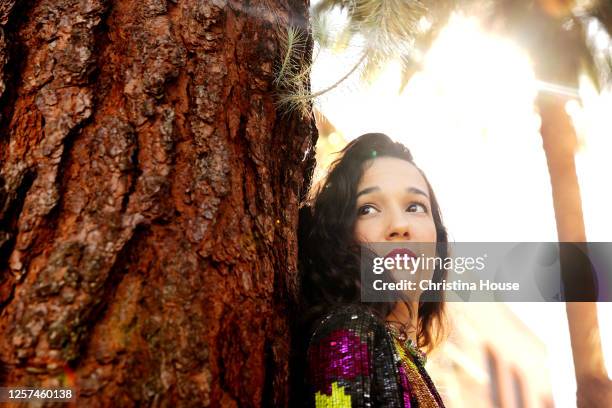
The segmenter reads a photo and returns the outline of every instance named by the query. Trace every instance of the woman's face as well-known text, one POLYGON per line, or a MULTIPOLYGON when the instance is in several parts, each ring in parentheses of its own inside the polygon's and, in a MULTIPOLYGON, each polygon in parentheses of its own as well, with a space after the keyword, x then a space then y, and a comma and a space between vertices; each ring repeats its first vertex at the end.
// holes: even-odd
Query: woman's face
POLYGON ((431 211, 431 204, 428 187, 424 178, 414 165, 407 161, 391 157, 381 157, 365 162, 365 170, 357 187, 356 217, 354 232, 357 242, 436 242, 437 238, 435 225, 431 211))

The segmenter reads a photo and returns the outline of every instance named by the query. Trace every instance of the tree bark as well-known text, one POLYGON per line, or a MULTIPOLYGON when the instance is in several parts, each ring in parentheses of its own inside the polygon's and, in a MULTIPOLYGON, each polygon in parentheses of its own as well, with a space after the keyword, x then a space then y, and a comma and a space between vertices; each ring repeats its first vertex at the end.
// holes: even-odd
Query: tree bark
POLYGON ((0 0, 0 353, 7 370, 2 386, 71 387, 77 392, 77 406, 287 406, 289 345, 287 307, 295 293, 298 206, 312 163, 316 137, 311 119, 279 115, 275 108, 274 69, 280 50, 278 34, 284 24, 304 24, 308 0, 210 0, 188 1, 31 0, 20 2, 0 0))

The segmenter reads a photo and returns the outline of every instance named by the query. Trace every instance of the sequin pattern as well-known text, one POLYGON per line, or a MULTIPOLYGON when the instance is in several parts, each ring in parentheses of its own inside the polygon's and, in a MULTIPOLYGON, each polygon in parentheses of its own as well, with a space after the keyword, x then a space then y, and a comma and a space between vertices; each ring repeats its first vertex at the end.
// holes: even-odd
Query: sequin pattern
POLYGON ((387 330, 383 322, 362 306, 358 305, 344 305, 333 310, 319 322, 311 336, 307 354, 308 371, 307 378, 309 398, 304 404, 309 407, 343 408, 372 407, 434 408, 444 407, 443 402, 424 368, 414 362, 411 356, 387 330))
POLYGON ((319 390, 324 390, 327 394, 331 394, 332 390, 332 382, 336 379, 352 380, 358 376, 362 376, 366 377, 370 375, 370 370, 369 363, 370 359, 367 344, 361 341, 360 337, 352 331, 347 329, 339 329, 331 332, 325 339, 320 341, 316 347, 312 347, 310 351, 310 370, 316 370, 311 375, 315 380, 314 386, 319 390))

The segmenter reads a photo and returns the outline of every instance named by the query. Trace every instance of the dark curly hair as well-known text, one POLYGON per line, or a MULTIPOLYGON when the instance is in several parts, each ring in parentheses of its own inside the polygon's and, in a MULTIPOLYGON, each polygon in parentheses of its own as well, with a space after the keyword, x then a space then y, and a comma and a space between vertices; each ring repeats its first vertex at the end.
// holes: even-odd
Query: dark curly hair
MULTIPOLYGON (((402 144, 381 133, 367 133, 353 140, 342 150, 339 158, 333 162, 327 177, 311 193, 301 207, 298 234, 299 239, 300 303, 298 307, 305 327, 309 327, 317 319, 334 306, 347 303, 360 303, 360 247, 353 234, 356 217, 356 205, 357 187, 364 171, 364 163, 372 158, 391 157, 405 160, 416 166, 409 150, 402 144)), ((418 308, 418 319, 417 342, 419 346, 430 350, 439 342, 443 329, 443 301, 423 301, 424 296, 434 295, 433 299, 443 299, 443 294, 423 292, 418 308)), ((443 223, 438 203, 430 184, 421 170, 417 168, 427 183, 431 200, 432 213, 437 235, 437 255, 444 258, 448 255, 448 240, 447 231, 443 223)), ((395 306, 392 302, 362 303, 383 320, 395 306)), ((447 271, 443 269, 435 269, 433 277, 433 282, 439 282, 446 277, 447 271)))

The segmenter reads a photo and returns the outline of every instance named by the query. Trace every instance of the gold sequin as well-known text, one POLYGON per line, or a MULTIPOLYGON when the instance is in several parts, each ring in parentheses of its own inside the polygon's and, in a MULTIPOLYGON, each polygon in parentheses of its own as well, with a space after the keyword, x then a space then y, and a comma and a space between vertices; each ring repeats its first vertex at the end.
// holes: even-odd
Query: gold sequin
POLYGON ((400 358, 401 363, 405 369, 412 392, 411 392, 417 399, 419 408, 440 408, 434 396, 430 390, 425 380, 421 374, 418 368, 412 360, 408 352, 396 338, 392 336, 395 348, 400 358))

